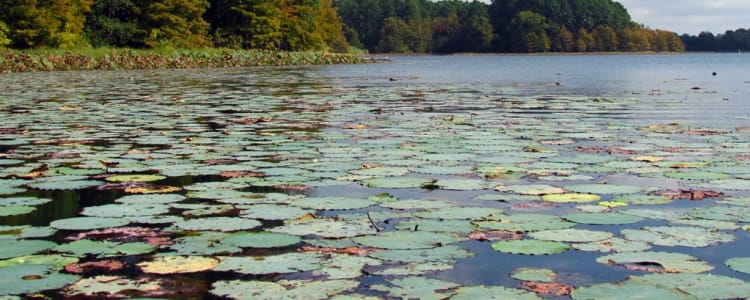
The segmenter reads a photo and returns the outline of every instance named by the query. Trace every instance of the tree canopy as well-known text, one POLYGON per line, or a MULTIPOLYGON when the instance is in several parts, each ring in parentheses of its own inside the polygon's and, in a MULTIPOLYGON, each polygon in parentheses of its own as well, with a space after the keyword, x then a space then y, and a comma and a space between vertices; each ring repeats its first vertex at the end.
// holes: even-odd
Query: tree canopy
MULTIPOLYGON (((0 47, 25 48, 71 48, 89 45, 97 47, 180 48, 222 47, 240 49, 268 49, 298 51, 349 51, 351 46, 373 52, 408 52, 431 53, 476 52, 578 52, 603 51, 684 51, 683 41, 694 41, 663 30, 654 30, 634 23, 623 6, 611 0, 494 0, 489 4, 477 1, 447 0, 440 1, 420 0, 113 0, 5 0, 0 5, 0 47)), ((728 33, 715 43, 730 47, 724 40, 728 33)))
POLYGON ((685 45, 688 51, 699 51, 722 52, 750 51, 750 29, 739 29, 735 30, 729 30, 722 34, 716 34, 706 31, 702 32, 696 36, 686 34, 681 36, 681 38, 685 45))

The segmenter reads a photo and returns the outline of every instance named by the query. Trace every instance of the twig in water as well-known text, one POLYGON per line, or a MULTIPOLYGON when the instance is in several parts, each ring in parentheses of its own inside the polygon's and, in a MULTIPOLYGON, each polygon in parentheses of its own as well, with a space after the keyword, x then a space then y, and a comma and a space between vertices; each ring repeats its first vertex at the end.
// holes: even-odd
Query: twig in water
POLYGON ((368 210, 367 215, 368 219, 371 224, 375 229, 378 232, 382 231, 382 229, 376 225, 372 218, 371 217, 370 213, 368 210))

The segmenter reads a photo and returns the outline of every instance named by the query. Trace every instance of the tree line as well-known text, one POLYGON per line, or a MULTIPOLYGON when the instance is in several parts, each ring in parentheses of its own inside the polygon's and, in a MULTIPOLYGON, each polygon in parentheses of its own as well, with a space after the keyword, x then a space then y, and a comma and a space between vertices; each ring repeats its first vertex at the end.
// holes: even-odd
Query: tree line
POLYGON ((673 32, 651 29, 633 22, 623 5, 611 0, 494 0, 489 4, 477 1, 447 0, 434 2, 429 0, 4 0, 0 5, 0 47, 25 48, 54 48, 71 49, 89 46, 102 47, 157 48, 163 47, 184 48, 222 47, 237 49, 267 49, 297 51, 320 51, 347 52, 354 47, 371 52, 453 53, 458 52, 582 52, 605 51, 684 51, 683 40, 673 32))
POLYGON ((681 38, 686 47, 687 51, 723 52, 727 52, 750 51, 750 29, 738 29, 733 31, 729 30, 722 34, 715 34, 705 31, 697 35, 682 34, 681 38))

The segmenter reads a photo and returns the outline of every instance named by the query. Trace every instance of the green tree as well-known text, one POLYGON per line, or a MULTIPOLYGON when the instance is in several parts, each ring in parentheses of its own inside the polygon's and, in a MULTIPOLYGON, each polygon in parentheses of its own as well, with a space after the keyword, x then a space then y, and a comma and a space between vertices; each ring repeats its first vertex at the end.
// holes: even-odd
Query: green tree
POLYGON ((399 18, 395 17, 390 17, 385 19, 383 27, 381 31, 381 37, 378 46, 378 51, 388 53, 407 53, 411 51, 408 45, 408 41, 413 34, 408 26, 408 24, 399 18))
POLYGON ((0 4, 0 20, 4 21, 8 27, 12 47, 19 48, 54 47, 68 48, 83 42, 81 34, 84 26, 85 14, 90 10, 91 0, 49 0, 45 1, 29 0, 7 0, 0 4))
POLYGON ((545 17, 537 13, 530 11, 522 11, 514 18, 508 26, 508 31, 514 33, 510 43, 512 52, 544 52, 550 50, 551 42, 546 32, 547 28, 547 21, 545 17))
POLYGON ((592 35, 597 51, 617 51, 618 39, 616 32, 609 26, 607 25, 599 25, 593 30, 592 35))
POLYGON ((5 22, 0 21, 0 48, 4 48, 11 44, 11 40, 8 38, 9 30, 8 26, 4 23, 5 22))
POLYGON ((126 47, 144 47, 145 30, 138 25, 138 21, 141 17, 141 10, 138 8, 144 3, 137 3, 130 0, 96 0, 93 5, 91 11, 88 15, 86 20, 85 33, 92 45, 98 47, 103 46, 126 47))
POLYGON ((551 46, 550 50, 557 52, 573 52, 575 49, 575 40, 573 34, 565 27, 555 26, 551 31, 554 33, 550 34, 551 38, 551 46))
POLYGON ((282 29, 282 11, 277 1, 271 0, 238 0, 238 3, 231 9, 240 15, 240 22, 236 28, 243 37, 243 45, 246 48, 279 49, 283 38, 282 29))
POLYGON ((151 47, 167 46, 181 48, 197 48, 211 46, 211 42, 208 38, 208 34, 209 24, 203 19, 203 15, 210 4, 205 0, 159 0, 148 5, 145 12, 145 17, 147 24, 147 35, 144 42, 151 47))
POLYGON ((595 46, 595 41, 592 35, 587 31, 583 28, 580 28, 577 33, 576 44, 576 51, 581 52, 585 52, 593 50, 595 46))

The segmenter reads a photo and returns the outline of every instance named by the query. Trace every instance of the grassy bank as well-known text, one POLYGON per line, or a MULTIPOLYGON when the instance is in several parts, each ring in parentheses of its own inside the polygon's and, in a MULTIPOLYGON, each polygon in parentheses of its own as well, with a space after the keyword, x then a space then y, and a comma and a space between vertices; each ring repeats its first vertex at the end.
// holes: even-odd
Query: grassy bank
POLYGON ((313 52, 286 52, 262 50, 203 49, 199 50, 143 50, 121 49, 89 49, 75 52, 56 50, 36 50, 30 51, 0 50, 0 73, 45 71, 82 70, 146 69, 195 68, 265 66, 305 65, 348 64, 364 62, 361 56, 344 54, 317 53, 313 52))

